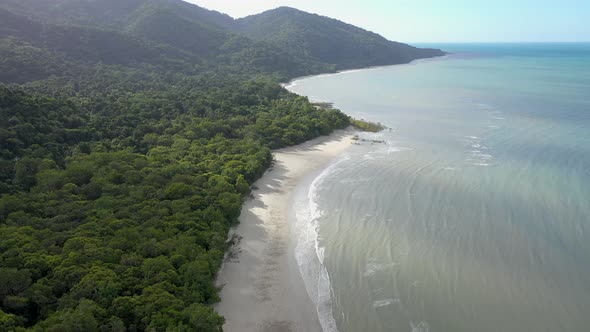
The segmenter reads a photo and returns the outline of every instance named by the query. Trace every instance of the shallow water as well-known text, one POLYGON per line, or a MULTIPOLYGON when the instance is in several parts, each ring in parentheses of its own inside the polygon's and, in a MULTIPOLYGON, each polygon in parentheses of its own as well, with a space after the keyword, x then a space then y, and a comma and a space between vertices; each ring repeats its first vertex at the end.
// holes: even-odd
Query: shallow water
POLYGON ((321 286, 332 295, 322 308, 330 308, 339 331, 434 331, 455 332, 470 331, 590 331, 590 65, 590 44, 466 44, 440 46, 454 54, 445 58, 421 61, 411 64, 313 77, 297 81, 288 88, 313 100, 334 102, 335 106, 356 117, 382 122, 393 129, 377 134, 363 134, 367 138, 385 139, 387 143, 353 147, 343 160, 332 166, 307 194, 318 226, 317 250, 322 254, 329 284, 321 286))

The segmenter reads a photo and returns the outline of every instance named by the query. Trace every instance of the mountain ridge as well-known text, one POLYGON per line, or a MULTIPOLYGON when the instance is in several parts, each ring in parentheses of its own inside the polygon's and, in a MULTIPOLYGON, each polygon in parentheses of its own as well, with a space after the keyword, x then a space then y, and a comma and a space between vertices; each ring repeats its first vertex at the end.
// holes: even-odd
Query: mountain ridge
POLYGON ((273 42, 285 48, 294 50, 294 54, 301 56, 310 56, 320 61, 335 65, 338 70, 353 69, 372 66, 400 64, 417 59, 444 55, 445 53, 439 50, 418 48, 405 44, 389 40, 378 34, 333 18, 309 13, 290 7, 282 6, 262 13, 249 16, 236 20, 239 30, 248 36, 255 39, 273 42))
MULTIPOLYGON (((61 57, 72 57, 74 49, 80 51, 72 59, 79 62, 101 62, 109 64, 134 65, 144 63, 166 70, 191 67, 193 63, 210 68, 220 63, 243 68, 252 74, 259 72, 277 72, 285 79, 340 70, 405 63, 421 58, 444 55, 441 50, 421 49, 389 40, 377 34, 335 19, 305 12, 291 7, 281 7, 239 19, 180 0, 4 0, 0 8, 15 17, 0 23, 0 38, 22 38, 22 33, 28 29, 24 22, 17 32, 10 26, 16 17, 45 32, 34 46, 61 57), (94 44, 86 42, 93 39, 102 41, 101 49, 93 49, 94 44), (165 56, 152 53, 157 50, 165 52, 165 56), (52 44, 70 46, 59 48, 52 44)), ((0 48, 0 55, 11 53, 0 48)), ((37 80, 43 74, 33 75, 37 80)))

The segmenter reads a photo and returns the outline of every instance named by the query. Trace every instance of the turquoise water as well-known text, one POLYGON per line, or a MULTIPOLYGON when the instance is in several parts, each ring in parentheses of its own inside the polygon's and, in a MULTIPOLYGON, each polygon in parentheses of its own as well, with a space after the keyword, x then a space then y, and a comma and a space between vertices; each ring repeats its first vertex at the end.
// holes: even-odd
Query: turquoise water
POLYGON ((362 134, 366 138, 384 139, 388 144, 365 144, 354 147, 315 181, 307 196, 314 207, 319 236, 317 242, 329 280, 330 306, 325 303, 339 331, 431 331, 436 332, 589 331, 590 325, 590 44, 434 44, 452 53, 449 57, 420 61, 412 64, 304 78, 289 86, 290 90, 316 101, 328 101, 352 116, 381 122, 393 129, 377 134, 362 134))

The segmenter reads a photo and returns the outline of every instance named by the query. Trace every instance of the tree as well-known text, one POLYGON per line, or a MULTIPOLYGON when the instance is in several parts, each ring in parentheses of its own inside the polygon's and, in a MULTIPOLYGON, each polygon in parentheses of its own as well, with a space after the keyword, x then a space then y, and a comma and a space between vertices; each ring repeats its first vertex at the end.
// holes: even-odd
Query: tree
POLYGON ((186 308, 183 312, 183 317, 187 324, 187 328, 186 331, 195 331, 199 332, 216 331, 222 331, 222 327, 225 320, 220 316, 211 309, 213 308, 198 304, 194 304, 186 308))
POLYGON ((7 295, 14 295, 18 294, 26 289, 31 283, 31 273, 27 270, 21 270, 14 268, 0 268, 0 299, 4 300, 7 295))
POLYGON ((0 330, 5 331, 9 331, 13 330, 17 327, 22 325, 23 321, 22 319, 15 315, 6 313, 4 311, 0 310, 0 330))
POLYGON ((79 300, 85 298, 92 300, 104 308, 108 308, 116 297, 118 297, 122 287, 120 279, 115 272, 103 266, 93 266, 77 285, 74 286, 71 290, 71 295, 74 299, 79 300))
POLYGON ((236 180, 236 184, 235 186, 237 191, 243 195, 244 195, 250 192, 250 188, 248 183, 245 179, 243 175, 240 174, 237 178, 236 180))

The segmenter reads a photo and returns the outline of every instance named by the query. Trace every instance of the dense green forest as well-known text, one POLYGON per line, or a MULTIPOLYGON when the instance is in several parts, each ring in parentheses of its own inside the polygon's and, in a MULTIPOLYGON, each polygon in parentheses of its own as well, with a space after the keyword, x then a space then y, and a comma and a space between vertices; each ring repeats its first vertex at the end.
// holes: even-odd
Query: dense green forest
POLYGON ((218 300, 212 279, 223 258, 227 231, 239 215, 243 198, 252 182, 260 176, 271 163, 270 148, 294 144, 348 125, 348 118, 339 111, 318 111, 303 98, 288 94, 273 83, 251 81, 235 87, 209 93, 195 92, 142 92, 60 100, 14 88, 1 87, 0 105, 3 127, 0 132, 2 165, 2 197, 0 201, 0 270, 0 330, 16 326, 34 326, 38 331, 147 330, 163 331, 170 327, 188 331, 217 329, 223 321, 206 305, 218 300))
POLYGON ((228 16, 175 0, 4 0, 0 5, 0 196, 0 331, 220 331, 224 320, 209 305, 219 300, 213 279, 222 262, 229 228, 236 223, 242 204, 252 184, 272 163, 271 149, 296 144, 350 125, 352 120, 337 109, 317 109, 308 100, 280 88, 279 82, 296 76, 329 71, 344 66, 312 55, 300 56, 279 43, 239 33, 236 22, 228 16))

